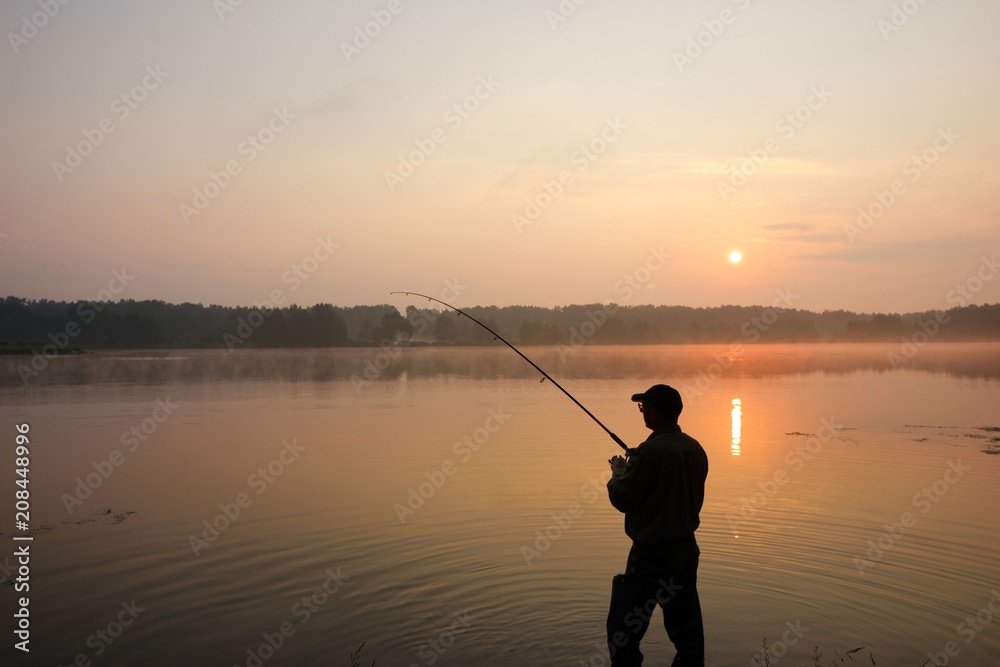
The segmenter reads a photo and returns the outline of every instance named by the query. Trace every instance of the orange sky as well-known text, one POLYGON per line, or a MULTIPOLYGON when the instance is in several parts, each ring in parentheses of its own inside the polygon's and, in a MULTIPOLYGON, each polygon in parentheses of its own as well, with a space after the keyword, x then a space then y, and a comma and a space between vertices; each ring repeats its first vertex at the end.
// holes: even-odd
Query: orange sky
POLYGON ((3 2, 0 13, 6 43, 1 60, 0 293, 32 298, 93 299, 112 282, 120 298, 249 305, 279 290, 287 303, 410 303, 387 292, 407 289, 447 297, 457 305, 594 303, 712 305, 774 303, 777 290, 792 290, 799 308, 905 311, 952 307, 947 295, 958 285, 978 286, 965 303, 1000 301, 998 211, 998 93, 1000 5, 983 0, 927 4, 852 0, 835 3, 723 0, 706 3, 510 1, 243 2, 108 3, 70 3, 47 16, 37 2, 3 2), (726 259, 735 248, 744 254, 739 266, 726 259))

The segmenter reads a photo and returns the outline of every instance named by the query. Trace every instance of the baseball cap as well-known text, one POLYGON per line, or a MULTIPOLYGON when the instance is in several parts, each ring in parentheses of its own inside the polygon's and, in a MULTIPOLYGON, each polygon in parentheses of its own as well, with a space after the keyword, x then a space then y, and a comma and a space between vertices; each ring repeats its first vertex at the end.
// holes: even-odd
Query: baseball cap
POLYGON ((681 397, 677 390, 667 385, 661 384, 655 384, 644 392, 631 395, 632 402, 640 402, 655 408, 672 409, 678 412, 682 409, 683 405, 681 397))

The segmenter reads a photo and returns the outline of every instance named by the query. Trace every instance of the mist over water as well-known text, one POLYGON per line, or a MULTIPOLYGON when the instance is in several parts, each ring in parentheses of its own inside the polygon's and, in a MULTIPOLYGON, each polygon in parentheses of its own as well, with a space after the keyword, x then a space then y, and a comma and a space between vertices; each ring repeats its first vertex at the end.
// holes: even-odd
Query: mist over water
MULTIPOLYGON (((514 357, 508 348, 498 344, 485 347, 407 347, 247 350, 164 350, 105 352, 33 360, 26 356, 0 356, 0 386, 27 387, 60 384, 114 383, 143 384, 261 380, 265 381, 322 382, 389 380, 405 376, 414 378, 444 375, 477 378, 515 378, 540 377, 536 370, 514 357)), ((762 378, 805 373, 845 374, 861 371, 930 371, 971 378, 1000 378, 1000 343, 931 344, 921 347, 899 343, 869 344, 744 344, 737 342, 725 345, 575 346, 565 345, 523 346, 524 352, 553 376, 588 378, 638 377, 697 378, 738 377, 762 378)))
MULTIPOLYGON (((249 664, 276 631, 292 629, 263 665, 349 664, 349 653, 366 641, 362 664, 395 665, 604 665, 602 644, 611 577, 623 568, 629 544, 603 486, 615 444, 570 401, 509 350, 499 347, 106 353, 54 359, 25 385, 16 368, 31 358, 0 358, 4 423, 29 422, 33 436, 33 648, 29 662, 5 646, 3 664, 69 664, 82 653, 96 664, 249 664), (132 599, 144 611, 96 657, 94 632, 109 625, 132 599)), ((787 652, 782 664, 804 664, 817 644, 828 662, 836 652, 866 645, 880 664, 919 666, 952 641, 961 651, 954 664, 989 665, 1000 650, 1000 636, 990 624, 979 632, 962 625, 1000 590, 1000 520, 995 510, 1000 460, 1000 344, 927 345, 894 369, 890 357, 901 345, 581 347, 568 353, 549 346, 523 350, 628 443, 639 443, 647 433, 629 395, 661 380, 681 389, 686 404, 680 425, 704 445, 711 465, 699 539, 702 551, 700 586, 711 665, 746 665, 766 635, 773 644, 792 623, 809 629, 787 652)), ((650 664, 668 664, 672 652, 656 613, 643 647, 650 664)), ((0 493, 11 497, 14 483, 5 475, 0 493)))

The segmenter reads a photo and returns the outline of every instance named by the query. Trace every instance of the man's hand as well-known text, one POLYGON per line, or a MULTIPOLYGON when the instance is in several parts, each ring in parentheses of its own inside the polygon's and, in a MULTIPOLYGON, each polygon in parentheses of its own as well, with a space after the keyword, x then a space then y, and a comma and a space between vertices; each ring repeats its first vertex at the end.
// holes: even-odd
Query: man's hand
POLYGON ((628 463, 627 459, 621 456, 615 456, 608 461, 611 467, 612 473, 615 477, 624 474, 628 463))

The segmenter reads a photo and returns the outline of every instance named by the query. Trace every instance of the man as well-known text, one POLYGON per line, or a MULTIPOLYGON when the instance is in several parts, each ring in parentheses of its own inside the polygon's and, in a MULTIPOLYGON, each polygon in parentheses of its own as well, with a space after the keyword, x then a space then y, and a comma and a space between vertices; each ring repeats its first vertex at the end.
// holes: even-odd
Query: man
POLYGON ((662 609, 665 629, 677 652, 673 666, 704 665, 704 639, 701 611, 696 586, 699 551, 694 534, 698 526, 708 468, 707 456, 699 443, 681 431, 677 421, 683 406, 679 393, 671 387, 659 384, 631 398, 637 404, 651 435, 625 458, 618 456, 611 459, 612 477, 607 484, 610 501, 614 507, 625 514, 625 531, 632 541, 625 572, 614 577, 607 626, 608 644, 614 667, 641 667, 643 657, 639 645, 657 605, 662 609))

